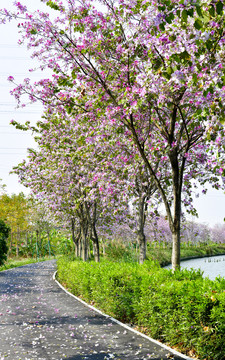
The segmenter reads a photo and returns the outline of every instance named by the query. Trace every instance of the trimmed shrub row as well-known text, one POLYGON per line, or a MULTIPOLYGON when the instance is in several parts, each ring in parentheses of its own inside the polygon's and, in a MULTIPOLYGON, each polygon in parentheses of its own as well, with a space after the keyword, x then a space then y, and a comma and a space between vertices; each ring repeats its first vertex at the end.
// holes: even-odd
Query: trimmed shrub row
POLYGON ((159 265, 152 261, 147 261, 142 265, 131 263, 103 261, 99 264, 92 262, 82 262, 78 260, 72 261, 64 257, 58 260, 58 278, 72 293, 93 304, 105 312, 121 321, 135 325, 147 334, 158 340, 180 349, 184 354, 197 356, 201 359, 214 360, 225 360, 225 278, 218 278, 214 281, 202 277, 201 271, 185 270, 172 274, 171 270, 161 269, 159 265))

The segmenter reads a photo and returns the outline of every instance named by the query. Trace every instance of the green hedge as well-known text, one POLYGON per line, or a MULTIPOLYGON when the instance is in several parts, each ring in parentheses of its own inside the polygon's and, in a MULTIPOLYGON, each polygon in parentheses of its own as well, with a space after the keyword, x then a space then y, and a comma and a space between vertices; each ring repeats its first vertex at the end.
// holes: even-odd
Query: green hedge
POLYGON ((189 270, 183 270, 174 274, 169 270, 162 269, 155 262, 147 261, 142 265, 130 263, 104 261, 99 264, 92 262, 71 261, 67 258, 60 258, 58 262, 58 279, 74 294, 93 304, 108 314, 122 321, 137 325, 141 329, 152 337, 177 348, 189 355, 199 356, 199 359, 216 360, 225 360, 225 279, 219 277, 214 281, 203 278, 200 271, 189 270))

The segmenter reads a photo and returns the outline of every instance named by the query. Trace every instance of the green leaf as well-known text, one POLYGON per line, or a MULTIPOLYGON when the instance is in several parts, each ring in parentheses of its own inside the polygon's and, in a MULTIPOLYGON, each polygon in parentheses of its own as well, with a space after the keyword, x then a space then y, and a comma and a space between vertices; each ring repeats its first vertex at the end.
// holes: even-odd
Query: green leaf
POLYGON ((180 63, 180 58, 178 54, 174 54, 170 56, 170 60, 173 62, 180 63))
POLYGON ((203 95, 205 98, 208 94, 209 93, 213 94, 214 92, 214 90, 212 86, 208 87, 203 93, 203 95))
POLYGON ((168 17, 167 15, 165 19, 167 23, 171 24, 173 19, 174 19, 174 15, 172 12, 168 17))
POLYGON ((185 51, 179 54, 181 59, 186 60, 190 60, 190 58, 191 58, 189 53, 185 50, 185 51))
POLYGON ((55 10, 60 10, 59 6, 57 4, 52 1, 48 1, 46 4, 46 5, 55 10))
POLYGON ((214 92, 214 87, 211 85, 208 89, 208 90, 212 95, 214 92))
POLYGON ((35 35, 37 34, 37 30, 36 29, 32 29, 30 32, 30 34, 35 35))
POLYGON ((189 16, 193 17, 194 13, 194 9, 192 8, 188 10, 187 13, 189 16))
POLYGON ((183 10, 182 13, 182 18, 186 23, 187 21, 188 14, 186 10, 183 10))
POLYGON ((201 20, 200 19, 196 19, 195 24, 194 22, 194 27, 198 30, 200 30, 202 28, 203 24, 201 20))
POLYGON ((173 72, 173 68, 172 67, 168 67, 167 70, 166 70, 169 75, 171 75, 173 72))
POLYGON ((71 73, 72 79, 76 79, 77 78, 77 74, 75 70, 73 69, 71 73))
POLYGON ((213 5, 211 5, 209 11, 210 15, 213 17, 215 17, 215 9, 213 5))
POLYGON ((208 50, 211 50, 213 46, 213 42, 211 40, 207 40, 206 42, 206 46, 208 50))
POLYGON ((198 79, 197 74, 194 73, 192 79, 193 77, 193 81, 196 85, 198 79))
POLYGON ((165 28, 164 23, 160 23, 159 28, 161 29, 159 30, 165 31, 165 28))
POLYGON ((218 15, 221 15, 223 10, 223 3, 220 1, 218 1, 216 5, 216 10, 218 15))
POLYGON ((171 78, 171 75, 167 73, 169 72, 165 71, 163 73, 162 71, 162 76, 168 80, 172 79, 171 78))
POLYGON ((170 37, 169 35, 169 40, 173 42, 174 41, 176 40, 176 36, 175 35, 171 35, 170 37))
POLYGON ((198 4, 196 7, 197 14, 201 17, 203 17, 202 11, 200 6, 198 4))
POLYGON ((159 7, 158 5, 158 10, 164 12, 165 9, 166 11, 166 7, 162 5, 160 5, 159 7))

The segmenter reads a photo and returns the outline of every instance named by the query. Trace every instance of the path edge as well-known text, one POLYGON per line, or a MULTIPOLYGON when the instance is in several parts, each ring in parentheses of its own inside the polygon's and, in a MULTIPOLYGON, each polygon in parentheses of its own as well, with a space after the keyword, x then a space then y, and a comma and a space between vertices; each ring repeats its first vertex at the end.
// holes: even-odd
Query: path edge
POLYGON ((197 358, 189 357, 179 352, 160 342, 136 330, 127 325, 108 315, 102 312, 102 311, 87 303, 78 297, 69 292, 56 278, 57 271, 55 271, 52 278, 63 291, 84 305, 96 312, 115 323, 130 331, 160 346, 169 351, 173 354, 179 356, 184 359, 187 360, 197 360, 197 358))

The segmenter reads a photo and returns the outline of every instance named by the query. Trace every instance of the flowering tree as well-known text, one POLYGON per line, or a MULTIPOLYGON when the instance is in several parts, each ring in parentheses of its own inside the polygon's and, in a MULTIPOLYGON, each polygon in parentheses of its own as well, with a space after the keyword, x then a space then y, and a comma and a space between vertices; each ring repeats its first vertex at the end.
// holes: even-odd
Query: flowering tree
MULTIPOLYGON (((94 131, 85 126, 85 139, 81 124, 77 124, 70 117, 58 118, 56 115, 46 116, 44 121, 38 123, 38 128, 32 128, 39 133, 36 139, 39 146, 39 151, 30 150, 29 162, 24 162, 14 169, 23 184, 30 187, 35 196, 43 200, 47 198, 48 204, 61 218, 64 213, 70 218, 74 243, 76 247, 76 253, 79 254, 78 247, 79 239, 83 238, 83 249, 88 234, 97 248, 95 252, 99 261, 98 227, 102 228, 102 221, 106 227, 113 223, 127 222, 129 217, 128 201, 133 207, 136 219, 137 229, 137 239, 140 251, 139 262, 143 263, 146 256, 146 240, 144 232, 145 220, 149 201, 156 188, 149 180, 142 160, 136 158, 137 167, 131 165, 135 155, 134 148, 123 143, 123 151, 121 152, 122 139, 114 138, 105 130, 97 131, 89 138, 89 134, 94 131), (78 217, 78 231, 75 230, 75 222, 78 217), (108 141, 104 142, 107 136, 108 141)), ((23 129, 31 128, 28 124, 23 129)), ((13 122, 16 126, 21 127, 20 125, 13 122)))
POLYGON ((209 182, 219 189, 219 177, 225 173, 222 165, 224 158, 224 129, 223 125, 224 107, 224 18, 223 3, 219 1, 192 1, 156 0, 152 1, 100 0, 101 8, 85 0, 44 1, 58 14, 54 21, 45 13, 30 14, 25 7, 17 2, 17 13, 10 13, 6 10, 2 10, 2 16, 9 19, 23 17, 19 25, 22 32, 22 41, 28 41, 28 48, 34 48, 33 56, 39 60, 42 67, 49 67, 54 73, 52 79, 43 79, 33 85, 28 78, 14 89, 13 93, 20 103, 22 94, 28 94, 30 101, 41 100, 50 114, 57 108, 63 115, 67 112, 73 115, 78 123, 85 118, 95 127, 96 123, 110 128, 113 134, 123 133, 127 140, 132 142, 145 165, 149 177, 154 184, 164 204, 172 234, 173 243, 172 260, 173 271, 180 266, 180 240, 181 204, 189 206, 191 202, 192 178, 202 184, 209 182), (77 109, 83 111, 77 117, 77 109))
POLYGON ((216 242, 217 243, 225 243, 225 224, 218 224, 214 226, 213 227, 211 230, 211 237, 212 241, 216 242))
POLYGON ((150 243, 153 242, 163 243, 167 244, 171 244, 172 240, 171 235, 171 233, 168 222, 163 215, 152 213, 150 213, 147 222, 146 230, 147 234, 147 238, 150 243))
MULTIPOLYGON (((96 225, 104 221, 106 224, 113 219, 118 221, 122 213, 125 220, 128 210, 127 200, 124 197, 121 191, 121 185, 127 182, 125 176, 120 176, 118 167, 111 176, 108 185, 106 179, 107 167, 110 167, 109 153, 107 157, 107 163, 104 159, 102 148, 93 146, 87 135, 84 139, 79 125, 75 125, 73 121, 68 116, 63 118, 55 114, 50 116, 46 115, 45 121, 39 122, 37 128, 33 128, 37 133, 36 140, 39 146, 38 151, 30 150, 29 161, 18 165, 15 170, 23 184, 29 187, 34 195, 41 200, 47 200, 50 207, 55 213, 57 217, 67 217, 71 224, 73 238, 76 248, 76 254, 80 255, 79 243, 81 246, 83 259, 86 260, 88 256, 88 237, 93 241, 95 250, 96 260, 99 261, 99 243, 96 225), (116 203, 118 209, 114 209, 116 203), (91 158, 88 158, 91 152, 91 158)), ((110 148, 107 149, 103 147, 104 151, 110 152, 110 148)), ((95 137, 100 136, 96 133, 95 137)))

